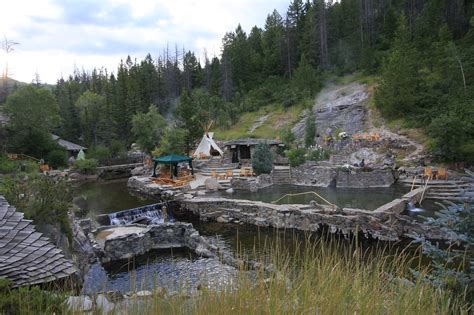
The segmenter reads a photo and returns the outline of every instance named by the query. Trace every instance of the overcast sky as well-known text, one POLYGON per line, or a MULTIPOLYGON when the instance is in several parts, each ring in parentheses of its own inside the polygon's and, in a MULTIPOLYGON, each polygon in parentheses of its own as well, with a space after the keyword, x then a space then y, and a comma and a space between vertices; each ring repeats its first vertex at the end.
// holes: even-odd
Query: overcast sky
POLYGON ((8 0, 3 2, 0 11, 0 36, 19 43, 7 56, 3 50, 0 53, 0 68, 2 72, 8 60, 10 76, 20 81, 31 82, 37 71, 42 82, 54 84, 60 76, 66 77, 73 72, 74 67, 87 70, 103 67, 114 71, 121 60, 128 55, 141 59, 149 52, 156 58, 168 44, 173 51, 176 43, 181 51, 183 46, 201 56, 205 48, 209 56, 220 55, 221 40, 225 32, 234 30, 239 22, 247 32, 255 25, 263 27, 267 15, 276 9, 283 15, 291 0, 129 0, 8 0))

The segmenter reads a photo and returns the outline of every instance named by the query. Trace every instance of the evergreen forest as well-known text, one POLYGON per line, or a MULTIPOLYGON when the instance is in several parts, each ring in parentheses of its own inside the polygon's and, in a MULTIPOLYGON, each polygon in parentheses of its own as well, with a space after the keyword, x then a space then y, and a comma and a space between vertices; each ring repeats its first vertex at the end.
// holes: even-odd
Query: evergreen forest
MULTIPOLYGON (((33 97, 34 91, 24 91, 32 97, 49 101, 47 124, 38 123, 39 117, 35 118, 38 129, 48 129, 65 139, 92 148, 106 148, 113 153, 138 141, 148 151, 167 143, 178 143, 181 151, 189 151, 211 120, 215 127, 225 129, 236 123, 242 113, 255 111, 268 104, 280 104, 287 109, 315 96, 328 78, 357 72, 375 78, 374 102, 386 119, 402 119, 406 125, 423 129, 428 137, 430 152, 441 161, 474 161, 474 7, 470 1, 456 0, 370 0, 312 1, 292 0, 286 12, 270 11, 262 28, 254 27, 247 33, 241 25, 223 35, 221 53, 216 56, 204 55, 178 47, 165 47, 162 52, 151 52, 142 61, 125 56, 115 69, 98 68, 91 70, 77 70, 67 77, 59 78, 52 90, 53 97, 46 92, 33 97)), ((27 135, 25 131, 12 138, 8 143, 16 152, 29 151, 32 133, 42 134, 46 132, 33 132, 27 135)), ((13 94, 4 109, 12 116, 15 99, 22 96, 13 94)), ((39 156, 46 152, 24 152, 39 156)), ((34 122, 27 128, 35 128, 34 122)))

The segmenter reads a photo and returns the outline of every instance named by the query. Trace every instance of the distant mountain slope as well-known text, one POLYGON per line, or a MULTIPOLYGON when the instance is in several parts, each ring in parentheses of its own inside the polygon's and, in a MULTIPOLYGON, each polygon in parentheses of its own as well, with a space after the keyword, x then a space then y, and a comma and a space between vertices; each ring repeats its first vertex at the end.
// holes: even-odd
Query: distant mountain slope
POLYGON ((19 81, 13 79, 8 77, 5 79, 2 77, 0 77, 0 104, 4 102, 7 96, 17 87, 24 85, 28 84, 27 83, 19 81))

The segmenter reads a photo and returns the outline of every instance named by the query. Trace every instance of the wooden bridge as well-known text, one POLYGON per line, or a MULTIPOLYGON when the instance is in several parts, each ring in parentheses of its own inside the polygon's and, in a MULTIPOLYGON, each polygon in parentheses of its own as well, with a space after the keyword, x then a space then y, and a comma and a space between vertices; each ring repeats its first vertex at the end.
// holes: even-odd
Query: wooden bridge
POLYGON ((9 205, 5 198, 0 195, 0 278, 5 278, 11 281, 14 287, 44 283, 64 278, 73 275, 77 271, 72 262, 64 257, 61 251, 40 233, 36 231, 34 226, 31 220, 25 220, 23 213, 17 212, 15 208, 9 205))

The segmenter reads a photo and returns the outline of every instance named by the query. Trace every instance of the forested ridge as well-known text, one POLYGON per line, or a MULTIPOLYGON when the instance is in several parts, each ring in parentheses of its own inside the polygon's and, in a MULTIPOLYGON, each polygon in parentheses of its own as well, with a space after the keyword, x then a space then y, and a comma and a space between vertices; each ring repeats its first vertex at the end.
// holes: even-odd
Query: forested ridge
MULTIPOLYGON (((315 96, 329 75, 342 75, 357 72, 376 76, 375 104, 387 119, 401 118, 410 126, 424 128, 430 139, 429 145, 433 154, 441 160, 474 162, 474 28, 473 5, 470 1, 454 0, 343 0, 336 2, 317 0, 311 1, 293 0, 284 14, 273 10, 267 17, 263 28, 254 27, 247 33, 239 24, 234 31, 225 33, 222 40, 223 47, 220 56, 198 58, 195 52, 168 46, 160 54, 137 60, 127 57, 121 61, 116 70, 98 68, 91 71, 77 71, 68 77, 59 79, 53 90, 60 120, 53 130, 63 138, 92 147, 128 146, 144 133, 157 139, 145 145, 149 151, 161 144, 179 143, 180 150, 187 150, 202 133, 204 127, 212 120, 217 128, 226 128, 236 123, 241 113, 256 110, 268 104, 282 104, 286 109, 315 96), (139 126, 155 124, 151 131, 139 126), (169 118, 164 123, 160 116, 169 118)), ((21 140, 8 144, 21 149, 21 140)))

